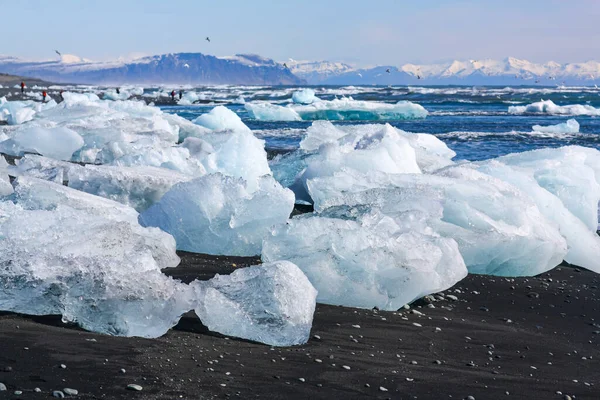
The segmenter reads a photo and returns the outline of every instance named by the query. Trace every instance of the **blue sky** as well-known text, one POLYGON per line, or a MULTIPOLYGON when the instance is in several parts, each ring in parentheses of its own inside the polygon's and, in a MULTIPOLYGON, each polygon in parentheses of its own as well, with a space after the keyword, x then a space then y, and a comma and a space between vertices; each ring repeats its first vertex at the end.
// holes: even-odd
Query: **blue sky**
POLYGON ((600 59, 600 1, 592 0, 459 0, 368 0, 226 0, 0 0, 4 35, 0 53, 37 59, 51 58, 55 48, 62 52, 96 60, 103 60, 136 54, 156 54, 174 52, 200 52, 217 55, 229 55, 237 53, 256 53, 279 60, 293 59, 348 61, 362 66, 380 64, 398 65, 408 62, 430 62, 460 59, 504 58, 510 56, 541 62, 545 61, 570 62, 600 59), (205 36, 211 36, 211 44, 204 40, 205 36))

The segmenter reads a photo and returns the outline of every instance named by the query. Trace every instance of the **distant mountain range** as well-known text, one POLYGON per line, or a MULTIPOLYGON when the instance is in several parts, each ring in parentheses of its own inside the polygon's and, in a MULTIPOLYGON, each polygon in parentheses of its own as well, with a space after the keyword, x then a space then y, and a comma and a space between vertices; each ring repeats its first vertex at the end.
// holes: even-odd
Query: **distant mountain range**
POLYGON ((12 57, 0 56, 0 72, 37 78, 59 83, 79 83, 111 85, 130 84, 187 84, 194 85, 217 84, 266 85, 297 85, 306 83, 303 79, 296 76, 281 64, 269 59, 256 55, 239 55, 228 57, 218 57, 196 53, 177 53, 145 57, 127 62, 119 60, 108 62, 95 62, 72 55, 61 55, 60 59, 45 61, 29 61, 12 57))
POLYGON ((62 55, 55 60, 43 61, 30 61, 8 56, 0 56, 0 72, 37 78, 59 83, 81 83, 107 85, 138 84, 181 84, 198 85, 221 84, 256 85, 483 85, 581 85, 594 86, 600 75, 600 63, 593 61, 563 64, 552 62, 541 64, 510 57, 500 61, 492 59, 459 61, 435 64, 405 64, 401 66, 379 66, 367 68, 357 68, 345 63, 324 61, 301 61, 289 60, 284 63, 252 54, 243 54, 227 57, 217 57, 200 53, 173 53, 140 58, 132 61, 119 60, 106 62, 96 62, 71 55, 62 55))
POLYGON ((378 66, 370 68, 354 68, 347 64, 341 63, 290 60, 287 64, 295 75, 305 79, 311 84, 338 85, 465 85, 547 85, 575 84, 593 86, 597 79, 600 84, 600 63, 593 61, 578 63, 561 64, 553 62, 540 64, 509 57, 501 61, 488 59, 482 60, 452 61, 447 63, 418 65, 414 64, 407 64, 400 66, 378 66))

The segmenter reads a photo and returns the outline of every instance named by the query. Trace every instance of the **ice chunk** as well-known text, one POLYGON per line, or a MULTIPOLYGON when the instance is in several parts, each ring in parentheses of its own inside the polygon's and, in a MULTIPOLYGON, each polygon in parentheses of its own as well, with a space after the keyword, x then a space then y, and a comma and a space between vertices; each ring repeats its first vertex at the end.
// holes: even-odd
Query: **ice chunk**
POLYGON ((7 101, 5 97, 1 97, 0 100, 0 120, 4 120, 10 125, 19 125, 25 122, 32 120, 37 112, 52 108, 57 104, 53 99, 46 103, 40 103, 32 101, 7 101))
POLYGON ((187 91, 183 94, 182 98, 178 100, 178 104, 181 105, 191 105, 200 100, 205 100, 208 98, 205 94, 192 91, 187 91))
POLYGON ((261 121, 301 121, 302 119, 298 113, 291 108, 268 103, 253 103, 245 103, 245 108, 251 118, 261 121))
POLYGON ((18 130, 12 138, 0 143, 0 151, 12 155, 21 155, 25 152, 31 152, 38 153, 45 156, 61 160, 69 160, 75 151, 79 149, 83 146, 84 142, 81 136, 76 132, 68 128, 63 127, 51 128, 45 128, 34 126, 18 130))
POLYGON ((17 160, 14 167, 8 167, 11 175, 16 176, 20 176, 24 175, 46 180, 61 184, 68 178, 69 170, 82 168, 80 165, 73 163, 61 161, 37 155, 28 154, 17 160))
POLYGON ((579 123, 574 119, 568 119, 565 123, 561 123, 556 125, 547 126, 535 125, 531 128, 535 132, 550 133, 559 134, 563 134, 578 133, 580 128, 579 123))
MULTIPOLYGON (((264 141, 256 138, 250 130, 246 131, 222 132, 210 133, 201 138, 211 146, 202 146, 202 151, 194 153, 208 173, 214 173, 218 172, 230 176, 244 179, 247 183, 248 190, 253 191, 257 188, 260 177, 264 175, 272 175, 267 158, 267 154, 264 147, 264 141)), ((194 149, 199 149, 196 145, 194 149)), ((190 148, 188 142, 187 147, 190 148)))
POLYGON ((177 249, 200 253, 232 255, 253 255, 260 254, 262 240, 272 226, 286 221, 293 209, 294 197, 292 192, 282 187, 270 176, 260 177, 256 191, 248 190, 243 180, 231 178, 218 173, 209 175, 189 181, 177 184, 157 203, 140 215, 140 222, 145 226, 157 226, 176 237, 177 249))
POLYGON ((336 127, 330 121, 314 121, 310 127, 306 130, 306 134, 300 143, 300 148, 306 151, 317 151, 321 145, 329 143, 337 144, 339 140, 348 134, 348 133, 336 127))
POLYGON ((165 276, 146 242, 144 229, 125 222, 119 222, 61 205, 51 210, 30 210, 11 202, 0 202, 0 213, 2 220, 0 227, 0 263, 5 266, 0 273, 0 309, 8 311, 37 315, 62 314, 65 321, 75 322, 86 329, 113 335, 153 337, 161 336, 171 327, 175 325, 182 314, 193 307, 193 297, 188 287, 165 276))
POLYGON ((339 170, 350 169, 363 173, 382 172, 390 174, 411 173, 422 173, 417 163, 415 151, 408 140, 395 129, 389 125, 385 125, 377 130, 368 132, 358 136, 348 135, 342 139, 340 143, 322 145, 316 154, 306 160, 307 167, 297 179, 292 187, 298 200, 311 201, 307 188, 308 181, 319 177, 330 176, 339 170))
POLYGON ((315 97, 315 91, 311 89, 303 89, 293 93, 292 97, 292 101, 297 104, 310 104, 314 102, 319 100, 319 99, 315 97))
POLYGON ((600 151, 593 149, 576 146, 569 146, 556 149, 544 149, 512 154, 497 158, 499 162, 524 170, 537 181, 539 185, 559 198, 568 210, 580 219, 591 231, 595 231, 598 225, 598 205, 600 201, 600 151))
POLYGON ((9 166, 4 157, 0 155, 0 197, 4 197, 13 193, 13 188, 10 182, 9 175, 8 177, 9 171, 9 166))
POLYGON ((195 311, 202 321, 210 330, 275 346, 289 346, 306 343, 309 337, 315 306, 316 291, 302 271, 295 265, 287 261, 280 261, 236 270, 229 276, 219 275, 207 282, 194 281, 191 285, 195 289, 198 302, 195 311))
POLYGON ((355 171, 340 171, 329 177, 323 177, 310 181, 308 185, 310 194, 314 200, 316 210, 324 210, 336 206, 365 206, 379 208, 384 214, 393 217, 404 212, 415 211, 427 214, 428 227, 441 236, 454 239, 458 243, 460 251, 470 272, 506 276, 532 276, 546 271, 560 264, 567 252, 567 245, 557 226, 543 215, 531 198, 510 184, 469 168, 459 166, 439 171, 437 175, 411 174, 360 173, 355 171))
POLYGON ((406 213, 397 221, 378 212, 366 210, 369 212, 358 212, 358 217, 352 218, 353 213, 348 213, 342 218, 332 218, 313 215, 305 215, 293 218, 288 224, 279 226, 265 240, 262 256, 264 261, 284 259, 294 262, 301 268, 318 291, 318 301, 329 304, 366 308, 376 307, 386 310, 395 310, 425 295, 447 289, 466 276, 467 270, 454 240, 439 237, 428 230, 422 216, 417 213, 406 213))
POLYGON ((249 128, 245 125, 237 114, 224 106, 217 106, 208 113, 198 116, 193 122, 198 125, 205 127, 214 131, 249 131, 249 128))
POLYGON ((569 263, 589 269, 600 273, 600 267, 598 263, 598 254, 600 254, 600 237, 596 234, 595 230, 588 227, 567 209, 560 199, 539 185, 535 178, 535 171, 513 166, 508 166, 497 160, 490 160, 470 165, 472 167, 510 183, 517 187, 532 198, 538 206, 539 210, 548 220, 553 222, 557 225, 562 236, 566 239, 568 250, 564 258, 569 263))
POLYGON ((140 233, 140 237, 150 251, 152 256, 162 268, 169 268, 177 266, 180 260, 175 251, 175 241, 173 237, 158 229, 142 228, 138 223, 138 214, 134 209, 107 199, 89 194, 57 184, 50 182, 28 177, 19 177, 15 182, 15 198, 18 204, 27 209, 36 210, 53 210, 61 206, 69 207, 75 210, 84 212, 88 215, 94 215, 105 219, 129 223, 135 233, 140 233))
POLYGON ((307 105, 294 104, 284 107, 268 103, 247 103, 245 107, 252 117, 258 120, 267 121, 323 120, 389 120, 425 118, 428 113, 422 106, 408 101, 400 101, 394 104, 380 102, 360 101, 345 97, 340 99, 315 101, 307 105))
POLYGON ((140 213, 158 201, 174 184, 190 180, 192 176, 182 174, 168 169, 151 167, 96 166, 88 165, 84 168, 71 169, 68 175, 68 181, 69 187, 116 201, 134 208, 140 213))
POLYGON ((573 105, 569 105, 559 106, 550 100, 537 102, 524 106, 510 106, 507 111, 512 114, 517 114, 534 113, 539 114, 562 115, 572 115, 576 116, 579 115, 596 116, 600 115, 600 109, 587 105, 581 105, 577 104, 573 105))

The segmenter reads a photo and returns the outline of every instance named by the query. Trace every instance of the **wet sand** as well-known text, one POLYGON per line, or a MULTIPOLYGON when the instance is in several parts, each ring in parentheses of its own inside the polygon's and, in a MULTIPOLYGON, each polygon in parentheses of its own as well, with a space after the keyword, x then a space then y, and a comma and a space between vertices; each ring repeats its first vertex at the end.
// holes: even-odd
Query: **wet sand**
MULTIPOLYGON (((48 398, 53 390, 78 389, 78 399, 209 399, 213 398, 318 399, 462 399, 472 395, 475 399, 563 399, 565 393, 576 399, 600 399, 600 275, 562 265, 553 271, 534 278, 509 279, 486 276, 469 276, 431 306, 420 300, 408 310, 389 312, 317 305, 311 339, 306 345, 288 348, 276 348, 210 333, 193 314, 184 316, 177 327, 159 339, 119 338, 86 332, 63 324, 58 317, 30 317, 6 313, 0 315, 0 380, 10 390, 0 393, 0 398, 14 398, 13 390, 23 390, 22 398, 48 398), (125 387, 133 382, 142 386, 142 392, 129 391, 125 387), (32 392, 38 386, 42 393, 32 392)), ((164 272, 183 280, 204 279, 258 262, 257 258, 219 257, 183 253, 181 266, 164 272)))

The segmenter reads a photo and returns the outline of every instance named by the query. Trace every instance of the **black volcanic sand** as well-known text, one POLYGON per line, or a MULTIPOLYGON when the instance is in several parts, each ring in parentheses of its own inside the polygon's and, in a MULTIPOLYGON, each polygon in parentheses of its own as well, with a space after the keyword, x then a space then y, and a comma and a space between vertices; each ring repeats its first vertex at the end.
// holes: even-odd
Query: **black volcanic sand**
MULTIPOLYGON (((193 314, 184 316, 177 327, 159 339, 119 338, 90 333, 62 324, 59 317, 30 317, 6 313, 0 315, 0 381, 8 387, 8 392, 0 392, 0 398, 49 398, 53 390, 78 389, 78 399, 208 399, 212 398, 321 399, 387 398, 394 399, 462 399, 472 395, 475 399, 562 399, 567 394, 574 399, 600 399, 600 275, 563 266, 537 277, 512 279, 471 275, 445 294, 455 296, 432 302, 434 309, 422 300, 400 313, 317 305, 310 342, 304 345, 288 348, 277 348, 209 333, 193 314), (125 389, 131 383, 142 385, 143 391, 135 392, 125 389), (14 396, 14 390, 24 391, 21 396, 14 396)), ((183 253, 181 266, 165 272, 182 280, 204 279, 258 262, 256 258, 220 257, 183 253)))

